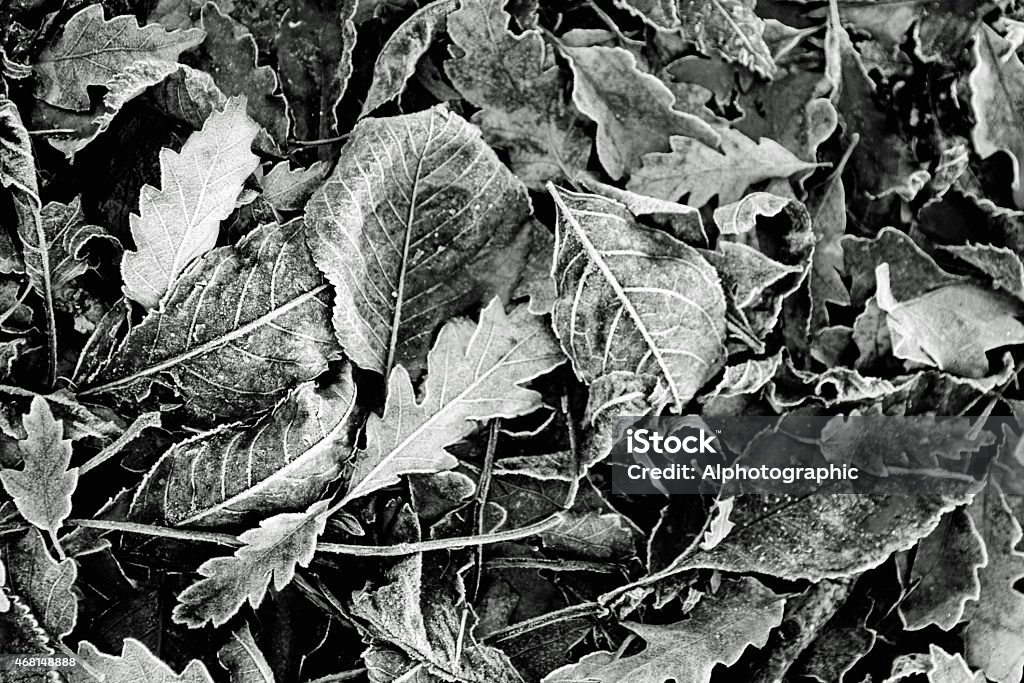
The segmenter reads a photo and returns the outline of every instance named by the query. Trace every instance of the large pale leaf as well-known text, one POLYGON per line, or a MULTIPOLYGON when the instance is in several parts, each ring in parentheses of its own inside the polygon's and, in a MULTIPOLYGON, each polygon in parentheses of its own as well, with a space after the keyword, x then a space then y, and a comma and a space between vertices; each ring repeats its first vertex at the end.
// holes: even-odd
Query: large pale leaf
POLYGON ((930 291, 916 298, 905 301, 896 301, 890 287, 889 264, 881 264, 875 272, 878 285, 876 300, 880 309, 886 313, 886 321, 892 337, 893 354, 899 358, 934 367, 965 377, 979 378, 990 374, 986 353, 992 349, 1024 342, 1024 325, 1018 319, 1024 312, 1024 307, 1019 300, 999 292, 981 288, 971 284, 953 284, 930 291))
POLYGON ((133 638, 125 638, 120 656, 104 654, 89 642, 84 640, 79 643, 78 656, 92 670, 103 676, 104 683, 138 683, 142 681, 149 683, 214 683, 204 664, 198 660, 191 660, 181 674, 175 674, 173 670, 149 650, 144 644, 133 638))
POLYGON ((22 418, 27 437, 17 442, 24 466, 21 470, 9 469, 0 470, 0 481, 9 495, 13 498, 19 512, 28 522, 45 531, 55 538, 58 529, 71 512, 71 497, 78 482, 78 468, 69 468, 72 450, 71 441, 64 439, 63 422, 55 419, 46 400, 38 395, 32 400, 30 412, 22 418))
POLYGON ((126 295, 149 309, 155 308, 181 272, 196 258, 211 249, 216 244, 220 222, 232 212, 244 181, 258 167, 259 159, 249 150, 259 128, 246 114, 244 97, 228 100, 223 111, 212 114, 201 130, 191 135, 179 152, 165 149, 160 152, 161 190, 149 185, 142 187, 138 213, 130 216, 131 231, 138 250, 124 253, 121 269, 126 295))
POLYGON ((436 472, 454 467, 457 461, 445 448, 475 431, 481 422, 498 417, 508 418, 526 414, 541 406, 541 396, 537 393, 520 385, 560 365, 565 360, 543 320, 519 306, 507 315, 496 298, 482 311, 479 324, 460 318, 445 325, 429 355, 427 377, 418 397, 404 366, 396 366, 389 379, 388 395, 383 416, 371 415, 366 425, 367 449, 357 455, 344 502, 351 501, 399 481, 401 474, 436 472))
POLYGON ((419 368, 434 332, 443 321, 480 298, 480 285, 499 264, 495 251, 508 244, 530 212, 526 190, 481 139, 479 130, 458 116, 440 107, 420 113, 383 119, 369 118, 357 125, 332 175, 307 205, 308 238, 315 260, 335 289, 334 329, 343 348, 356 365, 388 375, 397 362, 419 368))
POLYGON ((971 103, 976 123, 971 135, 975 149, 980 157, 987 158, 1000 151, 1008 153, 1012 166, 1010 184, 1017 206, 1024 209, 1024 189, 1021 185, 1020 163, 1024 155, 1024 67, 1012 45, 984 23, 977 33, 974 46, 975 66, 970 75, 971 103))
POLYGON ((675 201, 688 194, 688 204, 697 207, 702 206, 717 194, 721 205, 739 200, 750 185, 771 178, 784 178, 814 168, 815 164, 804 162, 771 138, 763 138, 757 143, 742 133, 732 130, 722 130, 721 152, 693 138, 673 137, 671 141, 672 152, 650 154, 644 157, 642 167, 630 178, 629 189, 670 201, 675 201))
POLYGON ((620 203, 601 197, 551 188, 558 211, 554 269, 558 295, 553 314, 553 326, 579 377, 588 384, 615 370, 664 377, 678 411, 718 369, 724 360, 725 298, 716 272, 696 250, 662 232, 642 228, 620 203))
POLYGON ((1024 674, 1024 595, 1014 587, 1024 576, 1024 553, 1016 549, 1024 534, 1003 493, 994 483, 990 483, 987 489, 976 498, 969 511, 986 545, 988 564, 979 571, 981 587, 979 600, 968 603, 963 616, 969 624, 964 634, 965 652, 968 663, 983 670, 988 678, 999 683, 1018 683, 1024 674))
POLYGON ((207 69, 222 92, 228 96, 245 96, 249 116, 265 130, 275 142, 282 144, 286 142, 289 127, 287 103, 282 94, 278 93, 278 79, 272 67, 257 65, 258 49, 252 34, 243 26, 221 11, 215 3, 207 2, 202 9, 202 25, 207 34, 203 44, 210 61, 207 69))
POLYGON ((157 519, 170 525, 215 526, 241 522, 260 513, 295 511, 305 508, 319 497, 326 485, 338 476, 341 464, 350 454, 353 423, 355 390, 347 367, 338 383, 319 389, 311 383, 301 385, 270 413, 250 427, 223 427, 177 444, 161 457, 144 480, 133 501, 132 514, 141 519, 157 519))
POLYGON ((305 246, 301 221, 294 221, 283 226, 271 225, 256 229, 236 245, 216 249, 197 262, 175 283, 162 309, 154 310, 134 328, 101 367, 83 367, 79 379, 82 396, 113 392, 146 394, 154 381, 169 386, 187 401, 184 409, 206 421, 211 418, 238 419, 271 409, 294 384, 314 378, 327 368, 327 361, 340 355, 330 329, 330 295, 305 246))
POLYGON ((133 15, 123 15, 104 20, 103 5, 94 4, 82 9, 68 20, 60 37, 45 48, 33 66, 37 76, 36 95, 52 105, 68 109, 81 110, 89 109, 90 103, 87 86, 106 84, 112 75, 137 62, 176 62, 180 53, 201 43, 205 35, 203 31, 195 29, 167 31, 160 25, 139 26, 133 15))
POLYGON ((565 98, 565 80, 539 30, 533 29, 516 35, 509 30, 510 16, 503 8, 504 0, 464 0, 448 19, 448 32, 455 47, 451 49, 454 57, 446 62, 445 69, 455 87, 473 104, 483 110, 472 118, 482 129, 489 143, 508 152, 512 168, 528 186, 539 189, 548 180, 573 177, 576 171, 585 168, 591 142, 583 129, 584 119, 565 98))
POLYGON ((646 648, 633 656, 620 656, 614 652, 601 651, 586 655, 578 663, 556 670, 544 679, 545 683, 564 683, 570 681, 589 681, 595 683, 662 683, 668 681, 692 683, 709 683, 714 666, 721 664, 728 666, 737 662, 748 645, 763 648, 772 629, 782 622, 785 600, 751 577, 723 581, 717 592, 703 597, 683 621, 660 625, 629 622, 622 624, 646 641, 646 648))
POLYGON ((434 0, 421 7, 404 21, 389 37, 376 58, 372 83, 363 105, 361 116, 366 116, 384 104, 399 97, 404 90, 408 81, 414 74, 420 59, 431 46, 435 38, 445 30, 447 18, 457 7, 455 0, 434 0))
POLYGON ((980 594, 979 570, 987 565, 988 559, 984 542, 971 516, 961 507, 944 517, 936 529, 919 544, 909 579, 910 590, 899 606, 899 613, 908 630, 918 630, 934 623, 947 632, 961 620, 967 602, 978 598, 980 594))
POLYGON ((597 151, 602 164, 611 177, 618 179, 638 168, 642 155, 669 150, 669 136, 685 136, 714 147, 719 143, 719 134, 700 118, 674 109, 675 97, 659 79, 638 69, 634 55, 623 48, 593 47, 565 48, 573 70, 573 100, 578 109, 597 124, 597 151))
POLYGON ((245 532, 238 537, 245 544, 229 557, 217 557, 203 563, 197 571, 204 578, 185 589, 178 597, 178 604, 173 611, 173 621, 197 629, 208 623, 218 626, 226 622, 247 602, 255 608, 260 605, 271 582, 276 590, 280 591, 291 582, 297 566, 308 566, 314 555, 317 539, 327 524, 327 500, 312 505, 305 513, 282 513, 262 521, 258 527, 245 532))
POLYGON ((672 572, 687 568, 715 568, 735 573, 752 572, 789 579, 817 580, 850 576, 879 565, 894 552, 908 549, 933 530, 943 514, 964 501, 934 496, 875 495, 830 493, 820 491, 770 502, 762 496, 742 495, 736 497, 730 520, 736 525, 723 541, 709 550, 699 549, 682 557, 672 565, 672 572))
POLYGON ((51 637, 59 639, 68 635, 74 628, 77 618, 78 599, 72 589, 77 576, 77 566, 73 559, 54 560, 46 548, 43 537, 37 530, 31 529, 26 534, 8 541, 2 548, 1 562, 8 568, 8 588, 28 605, 42 626, 51 637))

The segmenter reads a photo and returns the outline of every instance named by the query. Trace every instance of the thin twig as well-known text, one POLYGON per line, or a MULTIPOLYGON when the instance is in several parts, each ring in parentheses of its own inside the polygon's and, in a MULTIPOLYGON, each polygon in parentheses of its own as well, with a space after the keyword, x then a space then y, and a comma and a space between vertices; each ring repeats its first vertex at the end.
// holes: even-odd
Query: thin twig
POLYGON ((307 140, 289 139, 289 144, 302 147, 308 147, 333 144, 347 140, 351 135, 351 133, 347 133, 342 135, 326 138, 307 140))
POLYGON ((532 631, 561 622, 598 616, 603 610, 602 606, 595 602, 587 602, 558 610, 536 617, 522 621, 508 627, 493 632, 481 639, 485 644, 496 644, 514 639, 532 631))
POLYGON ((565 495, 562 508, 567 510, 573 506, 579 488, 581 459, 576 422, 572 413, 568 395, 568 385, 565 385, 560 403, 566 422, 566 426, 570 450, 570 461, 573 467, 573 476, 565 495))
MULTIPOLYGON (((474 521, 473 534, 482 535, 486 532, 486 506, 490 488, 501 420, 496 418, 491 421, 488 436, 488 440, 484 458, 483 467, 478 478, 477 489, 474 504, 474 521)), ((483 570, 483 545, 475 547, 474 556, 474 573, 469 586, 470 603, 475 601, 479 592, 483 570)))
MULTIPOLYGON (((460 548, 522 539, 538 534, 562 523, 562 514, 556 513, 537 523, 515 529, 478 536, 448 538, 381 546, 328 543, 318 543, 316 547, 318 552, 356 556, 387 557, 402 556, 417 553, 460 548)), ((66 523, 73 526, 101 529, 183 540, 200 541, 235 547, 244 545, 237 537, 231 534, 182 529, 120 521, 79 519, 69 519, 66 523)))
POLYGON ((484 563, 487 569, 491 570, 522 569, 543 569, 558 572, 568 572, 572 571, 602 573, 608 574, 621 571, 621 567, 611 564, 604 564, 591 561, 525 557, 502 557, 489 559, 484 563))
POLYGON ((74 135, 78 134, 79 130, 68 128, 56 128, 58 129, 36 130, 31 130, 27 131, 30 136, 39 136, 46 137, 51 136, 74 135))

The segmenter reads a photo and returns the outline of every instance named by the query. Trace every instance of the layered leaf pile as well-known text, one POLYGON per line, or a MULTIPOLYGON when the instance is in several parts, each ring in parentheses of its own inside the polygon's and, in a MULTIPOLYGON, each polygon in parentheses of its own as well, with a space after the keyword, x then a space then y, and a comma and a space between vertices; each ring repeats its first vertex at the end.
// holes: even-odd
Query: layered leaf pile
POLYGON ((888 681, 1019 683, 1024 675, 1024 189, 1024 12, 1019 3, 831 0, 385 0, 155 0, 150 3, 22 1, 0 5, 0 656, 76 658, 59 673, 48 659, 31 676, 80 680, 210 683, 457 681, 466 683, 888 681), (864 479, 850 488, 801 484, 771 495, 708 488, 692 495, 623 493, 612 450, 629 418, 736 424, 715 434, 740 459, 814 457, 820 465, 856 463, 864 479), (909 492, 893 483, 923 471, 943 485, 909 492), (744 431, 748 415, 772 427, 744 431))

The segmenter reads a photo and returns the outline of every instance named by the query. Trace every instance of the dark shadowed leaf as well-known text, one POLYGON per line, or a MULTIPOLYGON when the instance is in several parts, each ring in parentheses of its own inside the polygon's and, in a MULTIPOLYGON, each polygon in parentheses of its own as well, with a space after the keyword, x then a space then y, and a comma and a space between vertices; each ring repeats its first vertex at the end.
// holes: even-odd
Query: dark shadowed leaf
POLYGON ((78 598, 72 588, 77 577, 77 566, 73 559, 64 559, 59 562, 55 561, 47 549, 42 535, 36 529, 31 529, 26 534, 8 541, 2 548, 1 562, 6 565, 8 589, 21 598, 30 608, 48 634, 56 639, 64 638, 74 629, 78 614, 78 598))
POLYGON ((275 210, 285 212, 302 210, 308 200, 329 174, 330 166, 324 162, 317 162, 307 168, 290 169, 288 161, 280 161, 263 178, 263 197, 275 210))

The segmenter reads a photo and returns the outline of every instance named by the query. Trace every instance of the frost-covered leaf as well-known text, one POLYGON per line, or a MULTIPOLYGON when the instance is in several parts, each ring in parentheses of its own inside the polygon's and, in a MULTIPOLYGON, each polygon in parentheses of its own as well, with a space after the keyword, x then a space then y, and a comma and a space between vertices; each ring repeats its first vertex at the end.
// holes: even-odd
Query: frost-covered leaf
POLYGON ((125 251, 121 268, 126 295, 149 309, 156 308, 182 271, 195 259, 212 248, 217 240, 220 222, 232 212, 244 181, 258 167, 259 159, 249 150, 259 128, 245 113, 245 99, 228 100, 223 111, 212 114, 201 130, 191 135, 179 152, 165 149, 160 153, 161 189, 146 184, 142 189, 138 213, 130 216, 131 229, 138 251, 125 251))
POLYGON ((247 624, 243 624, 240 628, 234 631, 225 645, 218 651, 217 658, 221 665, 228 671, 230 683, 275 683, 276 679, 273 672, 264 655, 257 645, 247 624))
POLYGON ((930 663, 925 672, 928 678, 929 683, 985 683, 986 677, 984 673, 980 671, 972 673, 961 655, 948 653, 932 643, 929 647, 930 663))
POLYGON ((49 275, 52 288, 56 293, 70 281, 89 270, 90 265, 86 255, 92 240, 105 241, 116 251, 120 250, 120 243, 103 228, 86 222, 82 213, 80 198, 76 197, 68 205, 53 201, 42 207, 40 216, 47 243, 43 248, 34 243, 25 242, 25 252, 26 268, 31 277, 33 273, 41 273, 44 269, 40 261, 45 258, 49 260, 49 275))
POLYGON ((302 510, 319 498, 325 487, 341 473, 341 463, 350 455, 353 424, 358 414, 354 408, 355 389, 347 366, 337 382, 321 389, 310 383, 300 385, 270 413, 250 427, 222 426, 210 432, 176 444, 157 461, 136 493, 132 506, 132 516, 177 526, 218 526, 240 523, 262 513, 302 510))
POLYGON ((376 58, 371 86, 364 102, 361 116, 367 116, 382 105, 399 97, 404 90, 408 81, 413 75, 420 59, 430 47, 437 36, 445 31, 447 18, 457 7, 456 0, 434 0, 421 7, 405 20, 389 37, 376 58))
POLYGON ((76 110, 88 110, 90 105, 87 85, 106 85, 112 73, 116 73, 137 62, 176 62, 181 52, 193 48, 202 42, 205 32, 195 29, 167 31, 160 25, 140 26, 132 15, 120 15, 105 21, 103 7, 97 4, 84 7, 67 21, 59 38, 45 48, 33 66, 37 76, 36 96, 55 106, 76 110))
POLYGON ((695 249, 661 232, 641 228, 623 205, 602 197, 552 189, 558 211, 554 267, 558 295, 553 314, 553 326, 579 377, 588 384, 608 373, 619 371, 656 375, 665 379, 677 409, 681 409, 704 383, 716 373, 724 359, 725 301, 717 274, 695 249))
POLYGON ((520 306, 507 315, 498 300, 494 300, 482 311, 479 323, 456 319, 444 326, 429 354, 427 376, 422 389, 417 397, 405 366, 395 366, 389 379, 388 395, 383 416, 371 415, 366 425, 367 449, 357 455, 344 501, 351 501, 399 481, 402 474, 435 472, 452 468, 457 460, 444 448, 473 432, 483 422, 496 417, 510 418, 529 413, 541 406, 540 394, 520 385, 560 365, 565 359, 543 321, 520 306))
POLYGON ((590 191, 621 203, 637 218, 647 218, 657 227, 667 231, 674 236, 692 246, 707 247, 708 239, 699 210, 687 205, 663 200, 614 187, 600 182, 590 177, 585 176, 579 180, 590 191))
POLYGON ((980 593, 979 570, 987 565, 988 559, 984 542, 971 516, 961 507, 945 516, 933 532, 921 541, 916 552, 912 571, 909 577, 909 592, 899 604, 899 613, 908 630, 918 630, 934 623, 947 632, 961 620, 967 602, 978 599, 980 593))
POLYGON ((221 11, 216 3, 208 2, 202 8, 201 21, 207 37, 202 44, 211 61, 207 68, 220 90, 227 96, 245 96, 248 115, 265 130, 275 142, 282 144, 286 141, 289 127, 287 104, 282 94, 278 93, 278 78, 271 67, 257 65, 257 45, 251 33, 243 26, 221 11))
POLYGON ((64 638, 74 629, 78 614, 78 599, 72 588, 77 577, 77 566, 73 559, 54 560, 47 549, 42 535, 36 529, 30 529, 26 534, 10 540, 1 548, 0 559, 7 569, 9 590, 20 597, 30 608, 48 634, 57 639, 64 638))
POLYGON ((156 656, 142 643, 134 638, 125 638, 120 655, 108 655, 99 651, 95 646, 85 640, 79 643, 77 656, 94 671, 103 676, 104 683, 136 683, 143 681, 150 683, 214 683, 204 664, 198 660, 191 660, 180 674, 175 674, 173 670, 156 656))
POLYGON ((673 202, 688 194, 688 205, 701 207, 717 194, 722 205, 739 199, 750 185, 771 178, 784 178, 814 168, 815 164, 802 161, 771 138, 763 138, 757 143, 738 131, 724 130, 721 134, 721 152, 695 139, 683 137, 672 137, 671 152, 649 154, 644 157, 642 168, 635 172, 629 182, 629 189, 673 202))
POLYGON ((328 175, 330 168, 327 163, 319 161, 307 168, 290 169, 288 161, 280 161, 263 178, 263 198, 277 211, 287 212, 302 210, 311 196, 328 175))
POLYGON ((353 68, 353 53, 356 42, 356 32, 353 18, 358 3, 354 0, 312 0, 293 3, 281 19, 276 40, 278 66, 284 92, 288 102, 294 137, 303 140, 331 137, 336 134, 338 123, 338 106, 346 91, 353 68))
POLYGON ((638 69, 634 55, 625 49, 604 47, 564 48, 573 70, 573 100, 579 110, 597 124, 597 151, 602 164, 612 178, 619 179, 638 168, 642 157, 647 154, 668 151, 670 136, 684 136, 695 143, 718 146, 719 134, 700 118, 674 109, 675 96, 659 79, 638 69))
POLYGON ((715 568, 730 572, 754 572, 787 579, 816 580, 847 577, 879 565, 894 552, 908 549, 933 530, 943 514, 964 501, 934 496, 843 494, 819 491, 799 496, 785 496, 768 503, 763 496, 741 495, 736 497, 730 519, 737 525, 719 544, 709 550, 699 549, 681 558, 671 566, 675 572, 686 568, 715 568))
POLYGON ((324 531, 327 521, 326 513, 329 501, 320 501, 302 513, 282 513, 263 520, 258 527, 242 533, 238 539, 244 544, 230 557, 216 557, 203 563, 197 571, 203 578, 180 593, 173 614, 173 620, 190 628, 199 628, 208 623, 218 626, 226 622, 247 602, 254 608, 260 605, 271 583, 276 591, 280 591, 292 581, 297 566, 307 567, 314 556, 317 539, 324 531))
POLYGON ((71 498, 78 482, 78 468, 69 468, 72 453, 71 440, 64 439, 64 430, 62 422, 55 419, 46 400, 38 396, 32 399, 31 410, 22 419, 27 437, 18 441, 18 448, 23 460, 23 469, 0 469, 0 481, 7 492, 14 500, 18 510, 26 521, 56 537, 57 531, 71 511, 71 498))
POLYGON ((1009 182, 1018 208, 1024 207, 1024 189, 1021 185, 1020 164, 1024 154, 1024 86, 1024 66, 1010 44, 989 26, 983 24, 976 35, 974 50, 976 64, 970 75, 971 103, 976 122, 971 136, 976 152, 985 159, 999 151, 1009 154, 1013 172, 1009 182))
POLYGON ((530 212, 526 190, 482 141, 478 130, 460 117, 439 107, 428 111, 399 117, 365 119, 357 125, 331 177, 307 205, 308 238, 315 260, 335 289, 334 327, 341 345, 356 365, 387 375, 400 362, 415 372, 422 363, 435 329, 447 318, 480 298, 479 285, 500 262, 497 250, 509 244, 530 212))
POLYGON ((646 642, 646 648, 633 656, 621 656, 612 652, 602 651, 586 655, 579 662, 554 671, 544 679, 545 683, 561 683, 571 681, 590 681, 594 683, 663 683, 671 680, 692 683, 709 683, 714 666, 721 664, 730 665, 736 663, 748 646, 763 647, 767 641, 770 631, 781 623, 785 600, 752 578, 724 580, 717 592, 703 597, 689 614, 687 619, 671 624, 658 625, 627 622, 623 624, 646 642))
POLYGON ((876 297, 879 308, 887 314, 886 321, 892 336, 893 353, 896 357, 934 367, 965 377, 980 378, 990 373, 986 353, 992 349, 1024 342, 1024 325, 1017 318, 1024 314, 1024 306, 1014 298, 968 284, 954 284, 930 291, 915 299, 896 301, 891 290, 889 264, 881 264, 876 271, 878 286, 876 297))
POLYGON ((255 230, 236 245, 216 249, 195 263, 172 287, 162 308, 150 312, 140 324, 132 328, 108 359, 100 355, 97 368, 88 363, 78 373, 82 396, 130 392, 145 396, 154 382, 170 387, 186 400, 185 411, 202 419, 242 419, 270 409, 294 384, 312 379, 326 369, 327 361, 340 355, 330 329, 330 295, 307 250, 300 220, 282 226, 268 225, 255 230))
POLYGON ((1013 250, 1007 247, 1000 247, 989 244, 975 244, 969 243, 964 245, 943 245, 941 250, 954 255, 975 267, 990 278, 994 286, 1013 295, 1019 299, 1024 300, 1024 266, 1019 255, 1013 250))
POLYGON ((987 489, 976 498, 969 511, 985 543, 989 563, 979 571, 981 586, 979 600, 967 603, 963 618, 969 623, 964 634, 966 660, 973 666, 980 668, 988 678, 999 683, 1016 683, 1024 674, 1024 595, 1014 587, 1024 576, 1024 553, 1016 549, 1024 534, 1003 493, 994 483, 990 483, 987 489))
POLYGON ((591 144, 583 129, 583 118, 565 96, 566 80, 554 61, 551 49, 546 46, 541 32, 535 29, 514 35, 509 29, 510 15, 503 10, 504 0, 462 0, 459 9, 448 16, 447 29, 455 47, 451 51, 454 56, 445 63, 445 70, 455 87, 473 104, 483 109, 472 120, 482 128, 485 138, 491 144, 508 152, 513 170, 530 188, 541 189, 545 181, 572 177, 577 170, 585 167, 591 144))
POLYGON ((731 513, 735 498, 731 497, 715 500, 708 527, 703 536, 699 546, 704 550, 710 550, 721 542, 736 525, 730 519, 731 513))

